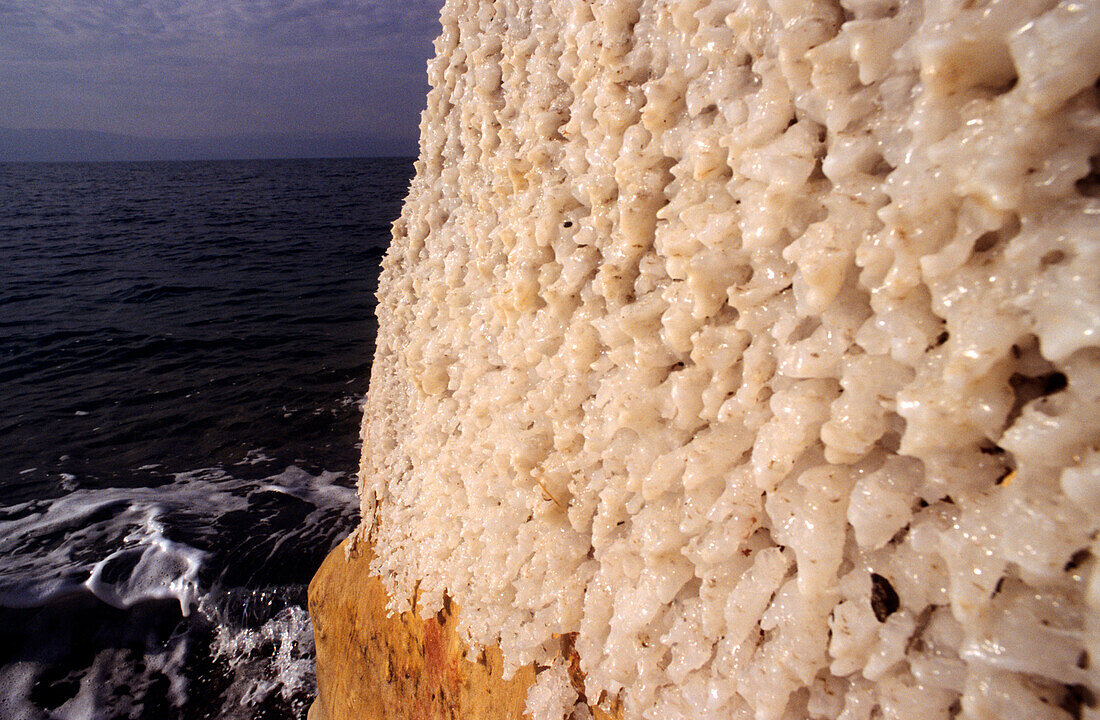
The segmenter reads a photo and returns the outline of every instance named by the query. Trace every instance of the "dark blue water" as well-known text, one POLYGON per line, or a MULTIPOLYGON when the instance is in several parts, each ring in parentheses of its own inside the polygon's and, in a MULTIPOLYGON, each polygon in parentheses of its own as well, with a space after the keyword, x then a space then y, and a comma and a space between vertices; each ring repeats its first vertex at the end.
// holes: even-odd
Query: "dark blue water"
POLYGON ((412 161, 362 159, 179 163, 0 164, 0 718, 302 718, 312 691, 312 641, 305 612, 305 586, 325 554, 355 523, 354 473, 359 453, 357 427, 373 349, 373 299, 379 263, 412 173, 412 161))

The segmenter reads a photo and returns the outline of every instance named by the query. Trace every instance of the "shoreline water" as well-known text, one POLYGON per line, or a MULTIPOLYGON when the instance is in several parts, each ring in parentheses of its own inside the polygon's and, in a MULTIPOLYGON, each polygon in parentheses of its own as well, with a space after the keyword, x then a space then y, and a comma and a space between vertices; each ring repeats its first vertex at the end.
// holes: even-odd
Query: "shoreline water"
POLYGON ((366 389, 373 346, 373 284, 412 170, 411 161, 337 161, 0 165, 0 191, 15 199, 0 215, 0 229, 10 241, 0 252, 9 280, 0 291, 0 338, 5 355, 0 371, 0 457, 0 656, 0 717, 303 718, 312 694, 312 638, 306 607, 306 585, 324 556, 356 523, 359 401, 366 389))

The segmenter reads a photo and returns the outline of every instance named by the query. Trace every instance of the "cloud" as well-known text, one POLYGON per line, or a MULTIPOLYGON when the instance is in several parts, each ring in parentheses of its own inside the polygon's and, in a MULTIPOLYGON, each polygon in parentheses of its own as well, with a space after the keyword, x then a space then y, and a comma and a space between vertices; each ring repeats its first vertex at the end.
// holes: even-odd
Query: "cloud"
POLYGON ((439 0, 0 0, 0 124, 15 127, 65 127, 166 137, 194 137, 246 132, 406 132, 413 132, 426 90, 425 63, 438 27, 439 0))
POLYGON ((238 43, 255 47, 274 41, 313 45, 335 41, 343 45, 374 46, 376 42, 435 35, 440 2, 418 0, 145 0, 0 0, 0 39, 7 43, 36 46, 42 49, 84 47, 153 52, 188 45, 210 46, 238 43))

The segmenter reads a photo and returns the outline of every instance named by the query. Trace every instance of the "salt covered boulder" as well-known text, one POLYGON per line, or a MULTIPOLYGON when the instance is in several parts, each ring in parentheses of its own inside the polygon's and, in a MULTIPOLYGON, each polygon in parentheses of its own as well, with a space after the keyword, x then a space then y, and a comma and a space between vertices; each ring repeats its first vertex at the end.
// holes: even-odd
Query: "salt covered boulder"
POLYGON ((588 706, 621 702, 623 718, 1098 718, 1100 632, 1097 533, 1100 528, 1100 117, 1100 2, 826 0, 451 0, 443 10, 414 180, 382 268, 377 346, 363 428, 361 542, 371 545, 391 610, 433 615, 454 600, 458 635, 472 652, 499 646, 505 678, 524 668, 539 671, 526 703, 534 720, 588 717, 588 706))

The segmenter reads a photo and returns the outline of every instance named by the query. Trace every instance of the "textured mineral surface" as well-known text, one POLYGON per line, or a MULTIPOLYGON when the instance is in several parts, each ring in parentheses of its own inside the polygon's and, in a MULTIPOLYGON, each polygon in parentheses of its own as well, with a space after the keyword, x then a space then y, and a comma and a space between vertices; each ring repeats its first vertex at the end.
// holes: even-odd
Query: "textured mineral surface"
MULTIPOLYGON (((387 611, 388 596, 380 579, 371 575, 368 568, 374 553, 353 536, 332 551, 309 586, 310 612, 314 625, 318 671, 318 697, 310 711, 309 720, 358 720, 367 719, 407 720, 519 720, 525 717, 526 699, 536 676, 535 667, 524 668, 504 681, 500 649, 489 647, 473 653, 456 631, 459 608, 449 600, 438 613, 425 618, 412 611, 393 615, 387 611)), ((566 680, 576 687, 583 687, 583 678, 570 636, 561 638, 563 656, 569 660, 566 680)), ((609 713, 594 708, 593 720, 622 720, 621 708, 612 705, 609 713)))
POLYGON ((525 703, 534 720, 588 717, 588 705, 620 700, 627 720, 687 718, 1098 718, 1100 466, 1100 130, 1100 1, 741 0, 449 0, 443 10, 415 177, 386 258, 379 293, 379 333, 363 430, 361 539, 372 544, 392 610, 434 614, 455 601, 457 635, 472 649, 500 647, 505 677, 522 668, 539 670, 525 703), (568 638, 584 682, 573 682, 562 638, 568 638))

